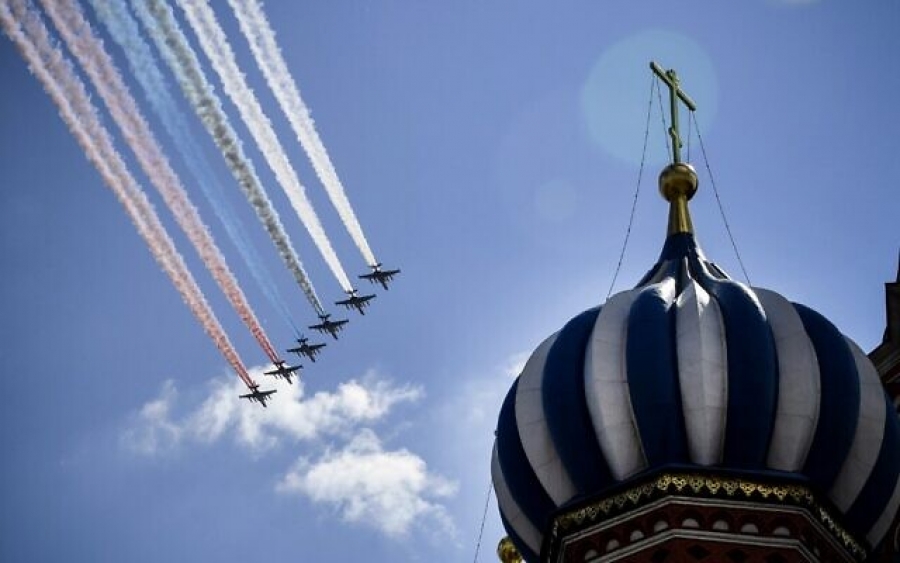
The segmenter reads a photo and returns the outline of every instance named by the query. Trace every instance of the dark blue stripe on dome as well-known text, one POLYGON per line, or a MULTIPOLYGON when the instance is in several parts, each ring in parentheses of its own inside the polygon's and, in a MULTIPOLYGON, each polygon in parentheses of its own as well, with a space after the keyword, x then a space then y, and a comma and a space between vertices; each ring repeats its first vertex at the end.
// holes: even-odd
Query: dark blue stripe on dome
POLYGON ((718 303, 722 316, 725 332, 728 379, 727 384, 728 396, 723 465, 743 469, 761 469, 765 466, 776 414, 778 387, 778 371, 776 351, 771 330, 764 313, 744 286, 730 280, 718 280, 707 273, 695 257, 690 262, 696 280, 718 303))
POLYGON ((657 262, 644 276, 635 287, 640 287, 646 285, 656 274, 661 268, 669 266, 665 263, 673 261, 680 263, 681 259, 690 255, 699 255, 702 259, 702 254, 692 233, 677 233, 668 236, 657 262))
POLYGON ((501 522, 509 537, 517 549, 519 553, 527 563, 539 563, 540 559, 538 555, 530 549, 526 543, 522 539, 515 530, 509 523, 506 517, 501 510, 500 513, 501 522))
POLYGON ((524 514, 538 530, 543 530, 551 513, 555 510, 556 506, 541 485, 532 468, 522 445, 516 421, 515 408, 515 399, 518 383, 518 378, 506 396, 500 411, 497 428, 497 453, 503 477, 512 496, 524 514))
POLYGON ((688 461, 685 426, 681 405, 680 388, 676 371, 677 363, 675 344, 675 321, 674 310, 652 286, 642 291, 630 309, 627 326, 626 349, 626 368, 631 401, 644 451, 650 467, 671 463, 683 463, 688 461))
POLYGON ((659 262, 670 260, 679 260, 690 255, 697 254, 699 249, 694 236, 692 233, 677 233, 668 236, 665 242, 658 261, 659 262))
POLYGON ((559 333, 548 354, 544 369, 544 379, 542 395, 548 429, 561 461, 579 494, 595 493, 608 486, 614 481, 599 446, 585 399, 584 369, 586 348, 600 309, 596 308, 584 312, 569 321, 559 333))
POLYGON ((712 262, 705 262, 708 269, 712 272, 714 276, 720 279, 731 279, 730 276, 726 273, 716 264, 712 262))
POLYGON ((794 306, 814 347, 820 372, 820 393, 819 416, 813 440, 803 470, 813 483, 824 492, 831 488, 852 445, 858 420, 860 404, 860 385, 854 357, 845 339, 838 329, 823 316, 809 308, 795 302, 794 306))
POLYGON ((886 410, 887 414, 885 424, 883 439, 877 460, 863 488, 846 514, 846 523, 853 533, 860 537, 864 537, 882 514, 888 503, 900 477, 900 419, 896 416, 893 404, 885 393, 886 410))

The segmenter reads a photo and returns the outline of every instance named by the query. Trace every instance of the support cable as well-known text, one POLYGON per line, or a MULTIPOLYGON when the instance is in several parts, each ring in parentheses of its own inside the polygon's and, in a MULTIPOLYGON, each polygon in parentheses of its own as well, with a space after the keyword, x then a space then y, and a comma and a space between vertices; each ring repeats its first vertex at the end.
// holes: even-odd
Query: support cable
POLYGON ((665 111, 661 95, 661 87, 659 87, 659 79, 654 76, 653 79, 657 94, 659 104, 661 120, 663 128, 663 136, 666 147, 666 154, 669 155, 673 153, 670 145, 670 139, 669 130, 665 115, 665 111))
MULTIPOLYGON (((688 122, 687 150, 687 162, 690 163, 691 161, 691 146, 693 123, 693 119, 689 119, 688 122)), ((691 114, 693 118, 693 110, 691 114)))
POLYGON ((491 479, 486 498, 479 532, 474 556, 473 563, 477 563, 481 545, 487 513, 493 489, 493 483, 491 479))
POLYGON ((659 93, 656 80, 652 77, 648 106, 641 160, 627 229, 618 261, 606 298, 608 300, 613 290, 622 265, 633 224, 639 195, 643 172, 645 164, 649 133, 652 110, 654 89, 659 93))
POLYGON ((752 285, 748 274, 741 256, 739 252, 729 223, 727 219, 721 199, 713 176, 698 123, 696 123, 696 118, 693 112, 691 112, 691 119, 694 123, 706 167, 714 193, 727 233, 745 279, 748 285, 752 285))

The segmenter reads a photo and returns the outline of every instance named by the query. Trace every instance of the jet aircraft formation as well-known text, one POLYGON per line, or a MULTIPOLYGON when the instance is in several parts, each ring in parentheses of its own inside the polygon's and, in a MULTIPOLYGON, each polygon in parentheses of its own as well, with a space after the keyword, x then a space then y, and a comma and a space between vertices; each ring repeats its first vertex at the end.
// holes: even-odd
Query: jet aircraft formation
MULTIPOLYGON (((307 327, 323 334, 329 334, 336 340, 345 325, 349 323, 349 319, 331 320, 331 314, 324 313, 319 315, 320 323, 307 327)), ((299 346, 287 349, 287 353, 294 353, 300 358, 305 357, 314 363, 317 356, 326 345, 325 343, 310 343, 308 338, 301 335, 296 339, 299 346)), ((264 372, 265 375, 284 380, 291 384, 293 383, 292 377, 299 377, 302 365, 291 366, 281 359, 275 361, 272 369, 264 372)), ((348 299, 336 301, 335 305, 341 305, 349 309, 356 309, 361 315, 365 315, 364 310, 376 296, 373 294, 360 296, 357 289, 352 289, 348 292, 348 299)), ((371 266, 373 273, 359 276, 364 279, 370 279, 375 283, 379 283, 387 290, 387 282, 400 273, 399 269, 384 272, 380 270, 381 263, 371 266), (376 275, 381 276, 377 279, 370 277, 376 275)), ((261 391, 258 384, 250 385, 250 392, 239 397, 259 404, 265 408, 271 395, 277 392, 273 389, 261 391)))
MULTIPOLYGON (((329 334, 336 340, 345 325, 349 323, 348 319, 336 320, 330 320, 331 314, 324 313, 318 316, 321 322, 307 327, 324 334, 329 334)), ((316 357, 326 345, 325 343, 310 344, 308 338, 302 335, 297 338, 298 347, 287 349, 287 352, 297 354, 299 358, 306 357, 312 361, 316 362, 316 357)), ((271 370, 263 372, 265 375, 284 380, 292 384, 292 377, 299 377, 302 365, 291 366, 282 360, 276 360, 271 370)), ((335 305, 341 305, 349 309, 356 309, 361 315, 365 314, 364 310, 376 296, 372 295, 358 295, 358 290, 352 288, 348 292, 348 299, 336 301, 335 305)), ((373 273, 359 276, 362 279, 368 279, 374 283, 379 283, 387 290, 387 282, 391 281, 394 276, 400 273, 400 269, 384 271, 380 270, 381 263, 371 266, 373 273)), ((258 383, 250 386, 250 392, 239 396, 242 399, 257 403, 266 408, 271 396, 278 391, 274 389, 260 391, 258 383)))
MULTIPOLYGON (((233 184, 254 211, 270 241, 320 321, 309 329, 337 338, 349 320, 333 320, 322 305, 274 204, 257 174, 257 165, 243 147, 249 144, 238 131, 247 131, 280 188, 346 297, 334 303, 363 314, 376 295, 360 295, 351 282, 283 144, 274 130, 273 120, 249 86, 229 38, 215 12, 227 4, 203 0, 0 0, 0 29, 11 40, 56 107, 58 115, 122 206, 153 256, 216 347, 250 392, 238 396, 265 407, 276 390, 264 390, 254 381, 156 209, 142 186, 148 182, 157 192, 231 306, 274 367, 264 374, 291 382, 303 366, 291 366, 279 357, 217 241, 192 200, 189 186, 198 186, 262 292, 289 325, 294 323, 271 275, 230 207, 225 185, 218 181, 210 148, 214 146, 232 177, 233 184), (111 50, 117 46, 134 78, 126 81, 111 50), (189 177, 182 179, 167 150, 180 157, 189 177), (231 104, 213 87, 210 72, 214 72, 231 104), (161 123, 169 142, 160 140, 150 123, 161 123), (157 119, 146 118, 139 99, 144 99, 157 119), (102 105, 107 109, 113 129, 101 119, 102 105), (133 160, 120 153, 118 141, 133 153, 133 160), (136 177, 129 163, 135 161, 144 176, 136 177), (185 29, 191 30, 200 48, 196 51, 185 29), (203 129, 195 127, 186 113, 198 120, 203 129), (132 93, 133 84, 142 90, 143 97, 132 93), (93 18, 88 16, 83 5, 93 8, 93 18), (102 24, 111 41, 101 35, 102 24), (234 106, 236 117, 225 109, 234 106), (244 123, 236 128, 235 117, 244 123)), ((364 232, 279 47, 260 0, 228 0, 256 64, 300 144, 343 226, 372 272, 357 277, 386 288, 399 270, 382 270, 364 232)), ((311 343, 298 333, 298 346, 287 351, 315 362, 325 343, 311 343)))

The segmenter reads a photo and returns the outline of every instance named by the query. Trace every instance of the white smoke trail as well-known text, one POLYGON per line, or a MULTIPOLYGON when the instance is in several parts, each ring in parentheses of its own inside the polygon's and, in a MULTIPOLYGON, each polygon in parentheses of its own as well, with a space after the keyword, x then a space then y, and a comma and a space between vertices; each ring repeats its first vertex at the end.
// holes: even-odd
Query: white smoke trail
POLYGON ((324 310, 274 207, 259 180, 252 163, 245 154, 240 141, 221 105, 221 101, 206 77, 198 60, 165 0, 132 0, 132 6, 169 67, 175 75, 177 82, 222 153, 230 170, 274 243, 280 255, 317 314, 323 316, 324 310))
POLYGON ((214 13, 205 0, 178 0, 201 43, 202 48, 222 82, 226 92, 234 103, 268 163, 294 208, 332 272, 345 292, 353 288, 342 266, 294 170, 269 121, 252 90, 248 86, 237 64, 234 54, 214 13))
POLYGON ((181 227, 231 304, 271 361, 277 361, 279 357, 254 313, 207 227, 202 221, 175 172, 171 167, 148 124, 109 55, 87 21, 76 0, 41 0, 44 9, 56 26, 62 37, 93 83, 144 171, 160 193, 181 227))
POLYGON ((345 226, 367 263, 372 266, 378 263, 368 243, 327 151, 319 136, 309 110, 303 101, 295 81, 289 71, 270 25, 258 0, 229 0, 242 31, 249 43, 255 59, 305 151, 315 171, 345 226))
POLYGON ((255 385, 245 367, 161 223, 152 206, 115 148, 107 130, 103 126, 83 84, 62 52, 51 42, 48 31, 31 5, 24 0, 0 0, 0 23, 57 107, 61 117, 90 161, 123 206, 140 234, 146 241, 155 259, 170 278, 184 301, 240 378, 249 386, 255 385))
POLYGON ((178 151, 182 154, 184 163, 203 192, 224 227, 226 233, 247 265, 252 276, 270 303, 282 316, 287 323, 297 332, 290 309, 274 281, 264 265, 262 258, 254 245, 250 241, 243 224, 226 198, 225 189, 218 180, 211 164, 191 130, 189 121, 180 110, 147 41, 142 36, 138 24, 126 3, 119 0, 89 0, 98 19, 103 22, 113 39, 123 49, 133 75, 178 151))

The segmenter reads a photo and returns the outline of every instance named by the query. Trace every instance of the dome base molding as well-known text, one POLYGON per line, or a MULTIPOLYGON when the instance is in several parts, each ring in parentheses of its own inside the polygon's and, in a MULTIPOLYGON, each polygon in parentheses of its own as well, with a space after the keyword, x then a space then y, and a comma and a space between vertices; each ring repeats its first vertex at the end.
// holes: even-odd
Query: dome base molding
POLYGON ((862 545, 841 526, 827 506, 802 484, 692 472, 682 473, 669 471, 646 477, 602 498, 586 500, 562 509, 553 519, 543 547, 541 561, 559 563, 603 563, 612 562, 653 563, 702 561, 732 563, 855 562, 864 561, 867 554, 862 545))

